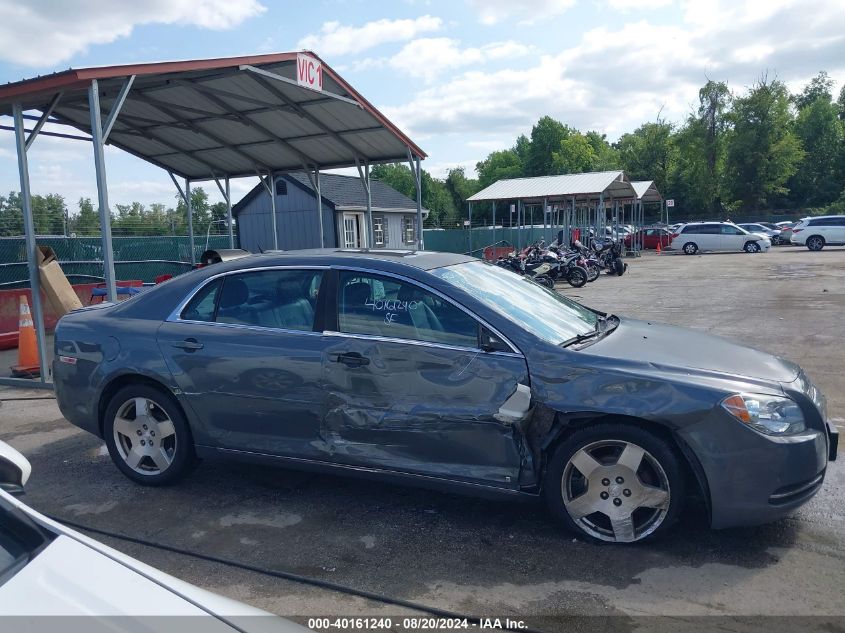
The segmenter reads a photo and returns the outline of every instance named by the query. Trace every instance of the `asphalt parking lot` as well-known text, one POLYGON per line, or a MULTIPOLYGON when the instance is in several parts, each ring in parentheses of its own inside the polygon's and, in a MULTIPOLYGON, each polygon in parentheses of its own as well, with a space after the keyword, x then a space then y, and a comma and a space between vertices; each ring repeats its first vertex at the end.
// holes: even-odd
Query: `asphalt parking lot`
MULTIPOLYGON (((397 486, 207 460, 179 486, 163 489, 142 488, 125 479, 111 463, 101 442, 65 423, 47 392, 1 389, 0 437, 26 454, 34 466, 25 501, 42 512, 98 528, 264 567, 290 572, 463 613, 506 616, 618 615, 623 629, 637 626, 625 616, 770 615, 845 615, 845 458, 831 464, 823 490, 795 515, 764 527, 715 531, 705 528, 700 513, 690 512, 660 541, 631 547, 597 546, 578 541, 555 526, 542 506, 485 501, 397 486)), ((829 249, 816 253, 786 246, 766 254, 654 255, 629 259, 630 269, 623 278, 605 277, 581 289, 559 288, 565 293, 601 310, 690 327, 731 338, 799 362, 827 395, 830 413, 840 428, 845 426, 845 381, 843 343, 845 299, 845 249, 829 249)), ((96 537, 112 546, 187 581, 281 615, 402 614, 396 607, 100 536, 96 537)))

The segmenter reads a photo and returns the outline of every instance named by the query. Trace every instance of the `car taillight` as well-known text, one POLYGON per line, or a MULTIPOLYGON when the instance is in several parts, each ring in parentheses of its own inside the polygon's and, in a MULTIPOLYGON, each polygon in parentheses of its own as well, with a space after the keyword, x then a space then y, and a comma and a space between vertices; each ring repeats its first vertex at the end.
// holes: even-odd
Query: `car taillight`
POLYGON ((796 233, 800 232, 804 229, 791 229, 791 232, 796 233))
POLYGON ((679 237, 680 234, 678 233, 673 233, 672 235, 671 233, 671 238, 674 239, 678 237, 679 237))

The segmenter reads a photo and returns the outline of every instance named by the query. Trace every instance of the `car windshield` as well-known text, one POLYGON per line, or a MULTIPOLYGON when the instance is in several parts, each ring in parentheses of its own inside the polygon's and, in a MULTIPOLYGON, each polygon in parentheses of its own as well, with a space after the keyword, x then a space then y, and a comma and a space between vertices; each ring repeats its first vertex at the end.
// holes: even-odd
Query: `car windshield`
POLYGON ((521 326, 534 335, 556 346, 575 337, 596 331, 600 318, 597 313, 559 294, 515 273, 482 261, 476 261, 430 270, 432 274, 463 290, 488 307, 521 326))

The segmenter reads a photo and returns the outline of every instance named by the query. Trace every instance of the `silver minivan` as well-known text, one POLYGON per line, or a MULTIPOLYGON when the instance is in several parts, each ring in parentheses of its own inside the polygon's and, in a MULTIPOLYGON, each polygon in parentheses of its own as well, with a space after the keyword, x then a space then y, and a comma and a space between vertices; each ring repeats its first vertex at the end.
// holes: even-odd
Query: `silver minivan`
POLYGON ((679 228, 673 237, 673 247, 679 246, 685 254, 692 255, 700 251, 744 251, 750 253, 756 253, 762 251, 768 251, 771 246, 771 242, 767 235, 752 233, 730 222, 697 222, 686 224, 679 228))

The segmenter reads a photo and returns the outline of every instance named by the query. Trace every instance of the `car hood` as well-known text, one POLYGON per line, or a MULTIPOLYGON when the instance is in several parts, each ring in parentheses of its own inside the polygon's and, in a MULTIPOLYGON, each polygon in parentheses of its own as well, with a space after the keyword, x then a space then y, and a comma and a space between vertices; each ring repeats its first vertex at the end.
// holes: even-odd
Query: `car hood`
POLYGON ((685 328, 651 322, 622 318, 617 328, 610 334, 582 350, 582 353, 623 361, 632 361, 681 370, 687 373, 691 370, 780 383, 795 381, 801 368, 796 364, 765 352, 734 343, 726 339, 685 328))

